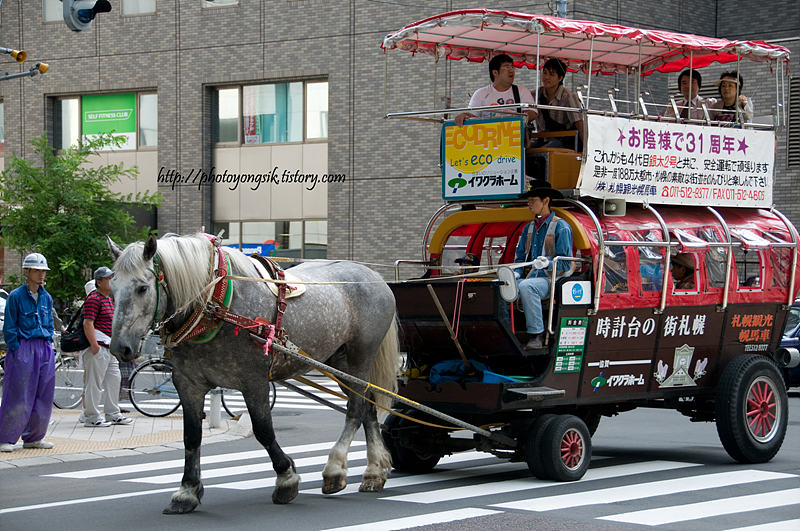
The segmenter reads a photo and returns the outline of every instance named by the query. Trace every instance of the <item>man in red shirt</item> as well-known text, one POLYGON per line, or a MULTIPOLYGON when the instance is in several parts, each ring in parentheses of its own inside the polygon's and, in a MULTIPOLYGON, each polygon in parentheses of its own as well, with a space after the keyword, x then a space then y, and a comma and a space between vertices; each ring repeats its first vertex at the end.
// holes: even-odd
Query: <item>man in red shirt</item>
POLYGON ((84 407, 84 427, 108 427, 114 424, 130 424, 132 420, 121 415, 118 401, 121 378, 118 361, 109 351, 114 311, 114 305, 110 295, 110 282, 114 274, 108 267, 99 267, 94 274, 97 289, 90 293, 84 304, 83 317, 84 330, 90 345, 83 353, 85 394, 84 407), (105 389, 104 418, 101 414, 99 404, 103 388, 105 389))

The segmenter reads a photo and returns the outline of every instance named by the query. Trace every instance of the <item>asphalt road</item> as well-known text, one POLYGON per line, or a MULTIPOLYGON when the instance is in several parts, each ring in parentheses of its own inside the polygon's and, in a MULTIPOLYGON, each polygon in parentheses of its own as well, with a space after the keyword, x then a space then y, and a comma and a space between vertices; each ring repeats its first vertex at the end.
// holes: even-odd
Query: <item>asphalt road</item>
POLYGON ((465 453, 444 459, 433 473, 414 476, 393 472, 383 493, 358 493, 359 468, 365 465, 363 441, 352 446, 350 486, 338 496, 320 495, 320 475, 328 449, 341 431, 343 417, 334 411, 313 409, 277 411, 274 419, 279 441, 298 464, 303 480, 299 497, 289 505, 280 506, 270 503, 273 473, 266 454, 253 438, 203 446, 205 496, 199 509, 190 515, 168 516, 160 514, 181 479, 182 451, 165 451, 146 456, 91 460, 0 471, 0 531, 63 531, 110 528, 114 531, 166 530, 277 529, 282 531, 361 530, 377 531, 421 526, 430 531, 478 530, 603 531, 614 529, 650 529, 682 531, 763 530, 800 529, 800 394, 795 392, 790 399, 788 434, 780 452, 771 462, 761 465, 741 465, 730 459, 720 444, 713 424, 694 424, 674 411, 640 409, 611 419, 604 418, 594 438, 592 467, 582 481, 565 484, 533 479, 524 463, 508 463, 487 454, 465 453))

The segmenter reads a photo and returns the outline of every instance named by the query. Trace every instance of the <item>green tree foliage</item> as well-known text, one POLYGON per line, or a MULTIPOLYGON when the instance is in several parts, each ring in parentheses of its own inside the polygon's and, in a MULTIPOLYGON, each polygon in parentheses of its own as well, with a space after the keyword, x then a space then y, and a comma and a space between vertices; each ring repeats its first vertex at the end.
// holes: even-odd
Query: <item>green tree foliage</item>
POLYGON ((122 137, 103 135, 58 153, 50 146, 44 136, 30 140, 36 152, 29 160, 14 156, 6 157, 6 168, 0 177, 0 222, 2 226, 2 244, 23 254, 35 251, 47 257, 49 268, 47 290, 63 304, 84 296, 83 286, 90 277, 90 272, 102 265, 110 266, 113 260, 106 242, 106 233, 119 243, 144 239, 149 231, 148 227, 138 230, 132 217, 125 208, 131 206, 158 206, 162 199, 159 193, 141 193, 124 195, 110 191, 109 186, 124 179, 136 179, 138 167, 124 168, 122 164, 96 167, 89 164, 89 159, 105 146, 121 146, 122 137))

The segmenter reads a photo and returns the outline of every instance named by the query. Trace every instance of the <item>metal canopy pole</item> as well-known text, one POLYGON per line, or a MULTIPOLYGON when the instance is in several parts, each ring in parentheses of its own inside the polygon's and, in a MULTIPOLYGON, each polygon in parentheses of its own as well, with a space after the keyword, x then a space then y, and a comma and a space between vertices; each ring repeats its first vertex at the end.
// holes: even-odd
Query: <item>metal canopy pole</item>
POLYGON ((794 300, 794 288, 796 279, 797 253, 797 248, 798 244, 797 237, 789 220, 779 211, 773 206, 772 211, 775 214, 783 221, 790 233, 794 247, 792 247, 792 262, 788 295, 788 299, 784 309, 790 308, 794 300))
POLYGON ((725 281, 723 289, 723 298, 722 305, 717 307, 717 311, 720 312, 724 311, 727 307, 728 303, 728 297, 730 286, 730 281, 732 265, 732 258, 733 250, 731 234, 727 223, 717 210, 709 206, 708 205, 707 209, 715 216, 722 226, 726 238, 727 246, 727 253, 726 268, 725 281))
POLYGON ((667 286, 670 273, 671 247, 671 243, 668 228, 663 218, 658 211, 648 204, 644 204, 644 208, 652 213, 660 224, 663 235, 663 241, 667 243, 664 260, 664 268, 662 278, 662 290, 660 304, 659 308, 654 308, 654 314, 662 314, 664 310, 666 303, 667 286))
POLYGON ((639 41, 638 54, 637 75, 635 88, 636 92, 635 113, 638 116, 640 112, 639 107, 639 101, 641 97, 641 82, 642 72, 641 70, 642 66, 641 62, 642 50, 642 42, 641 37, 639 41))
POLYGON ((592 35, 590 39, 590 54, 587 72, 587 93, 586 110, 590 109, 591 93, 591 70, 593 55, 594 35, 592 35))
MULTIPOLYGON (((366 381, 339 370, 331 367, 300 353, 277 344, 273 343, 272 348, 298 361, 328 372, 341 379, 363 387, 367 390, 388 396, 398 402, 450 423, 454 426, 469 430, 492 440, 500 444, 513 448, 517 448, 517 441, 499 433, 489 431, 465 422, 403 397, 391 392, 375 386, 366 381)), ((263 343, 262 338, 250 334, 250 338, 263 343)))

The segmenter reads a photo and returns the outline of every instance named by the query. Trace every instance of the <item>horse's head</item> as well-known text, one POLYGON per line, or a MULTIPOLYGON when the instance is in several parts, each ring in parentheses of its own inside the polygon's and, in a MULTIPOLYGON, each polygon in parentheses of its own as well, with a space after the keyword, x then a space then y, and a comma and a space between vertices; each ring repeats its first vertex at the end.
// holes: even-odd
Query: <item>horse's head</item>
POLYGON ((151 234, 145 243, 138 242, 129 245, 123 250, 108 237, 108 244, 116 260, 114 268, 115 275, 111 284, 115 302, 115 309, 110 347, 110 352, 123 362, 132 361, 138 354, 140 343, 155 321, 161 318, 165 312, 167 301, 166 295, 156 279, 157 270, 153 263, 157 248, 157 240, 151 234))

